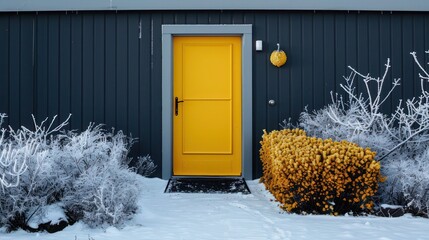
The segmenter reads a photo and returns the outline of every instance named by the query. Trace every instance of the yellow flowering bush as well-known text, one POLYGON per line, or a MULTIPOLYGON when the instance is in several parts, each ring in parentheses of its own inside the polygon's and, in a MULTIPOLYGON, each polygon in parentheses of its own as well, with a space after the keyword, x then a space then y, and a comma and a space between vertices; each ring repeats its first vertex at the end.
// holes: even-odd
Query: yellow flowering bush
POLYGON ((305 131, 300 129, 286 129, 268 133, 264 130, 261 143, 260 155, 263 166, 263 181, 266 187, 274 196, 284 210, 299 213, 343 214, 351 211, 355 212, 370 211, 373 206, 372 196, 377 192, 379 182, 384 181, 384 177, 380 174, 380 163, 374 160, 376 153, 368 149, 363 149, 356 144, 345 141, 337 142, 330 139, 325 140, 313 137, 307 137, 305 131))

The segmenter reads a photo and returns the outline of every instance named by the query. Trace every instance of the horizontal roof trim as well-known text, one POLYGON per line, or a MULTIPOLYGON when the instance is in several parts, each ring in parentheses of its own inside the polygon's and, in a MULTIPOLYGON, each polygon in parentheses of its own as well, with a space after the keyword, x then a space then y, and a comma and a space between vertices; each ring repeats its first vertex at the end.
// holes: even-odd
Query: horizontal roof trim
POLYGON ((337 0, 0 0, 0 12, 40 11, 75 11, 98 10, 334 10, 367 11, 429 11, 429 0, 337 0))

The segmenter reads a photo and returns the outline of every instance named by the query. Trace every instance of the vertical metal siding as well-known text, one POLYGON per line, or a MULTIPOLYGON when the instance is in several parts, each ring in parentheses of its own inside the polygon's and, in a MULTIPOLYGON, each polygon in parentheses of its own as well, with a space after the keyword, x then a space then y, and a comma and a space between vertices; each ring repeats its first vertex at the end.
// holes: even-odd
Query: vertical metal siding
MULTIPOLYGON (((379 68, 383 67, 386 62, 387 57, 391 57, 392 58, 391 52, 391 48, 392 44, 390 35, 391 27, 391 22, 390 18, 384 17, 380 17, 379 28, 379 32, 380 36, 379 41, 379 46, 383 45, 385 47, 380 47, 379 50, 380 57, 378 60, 378 64, 379 68)), ((391 112, 393 108, 394 110, 396 106, 392 106, 392 102, 393 101, 389 100, 382 106, 382 111, 387 112, 391 112)), ((388 91, 388 87, 383 89, 383 94, 387 94, 389 90, 388 91)), ((392 74, 392 69, 387 77, 391 80, 392 74)), ((379 73, 383 74, 383 70, 381 69, 380 69, 379 73)))
MULTIPOLYGON (((61 122, 69 113, 73 113, 70 129, 85 129, 90 122, 102 123, 136 137, 139 141, 132 150, 133 155, 149 154, 161 165, 161 24, 253 24, 253 39, 264 41, 264 52, 253 52, 253 113, 254 177, 261 176, 261 167, 259 161, 259 137, 264 129, 270 130, 279 128, 279 121, 291 117, 294 122, 306 105, 311 110, 320 108, 330 102, 330 90, 341 92, 339 85, 350 64, 363 73, 371 72, 374 76, 382 75, 387 56, 391 58, 392 69, 388 77, 402 78, 402 86, 392 94, 394 98, 382 107, 387 114, 395 107, 398 99, 411 98, 419 93, 419 79, 409 51, 417 51, 421 59, 427 62, 429 58, 422 53, 429 48, 429 13, 348 12, 266 11, 135 11, 131 12, 29 13, 18 14, 0 13, 0 112, 6 112, 9 116, 5 123, 15 127, 32 124, 30 115, 34 113, 38 121, 58 114, 61 122), (288 55, 288 63, 280 69, 269 64, 269 55, 276 47, 278 42, 288 55), (276 100, 276 106, 267 106, 268 99, 276 100)), ((358 89, 363 91, 363 84, 356 83, 358 89)), ((160 176, 160 167, 155 175, 160 176)))
MULTIPOLYGON (((129 15, 128 22, 128 39, 127 60, 128 64, 127 69, 128 74, 127 105, 126 107, 128 112, 127 119, 128 131, 137 135, 139 132, 139 122, 134 120, 139 118, 139 104, 138 106, 140 92, 139 94, 139 27, 140 27, 139 23, 140 19, 138 14, 134 13, 129 15)), ((132 154, 138 154, 138 148, 134 148, 132 154)))
MULTIPOLYGON (((94 15, 83 15, 82 22, 82 84, 82 125, 83 128, 87 122, 88 123, 94 120, 94 96, 95 92, 94 79, 94 48, 96 43, 94 41, 94 15)), ((126 75, 122 74, 121 77, 126 79, 126 75)), ((123 36, 123 33, 119 33, 118 36, 123 36)), ((119 65, 117 67, 122 67, 125 65, 119 65)), ((120 61, 124 61, 121 58, 120 61)), ((122 128, 125 125, 121 125, 122 128)), ((126 82, 124 85, 126 86, 126 82)))
POLYGON ((323 47, 324 43, 324 17, 321 13, 313 16, 312 23, 313 21, 313 36, 312 41, 313 43, 312 47, 313 53, 313 58, 308 65, 313 69, 313 77, 309 80, 313 82, 315 91, 313 92, 314 104, 315 102, 314 108, 320 108, 324 106, 324 100, 327 93, 324 90, 325 85, 324 72, 324 54, 325 52, 323 47), (316 77, 317 81, 313 81, 316 77))
POLYGON ((105 14, 105 34, 104 38, 105 44, 105 57, 104 61, 105 75, 105 97, 104 106, 97 106, 105 109, 105 117, 104 122, 109 126, 116 126, 116 68, 117 64, 116 51, 116 14, 105 14))
POLYGON ((8 114, 10 117, 10 122, 16 121, 21 122, 20 113, 21 112, 20 107, 20 78, 21 71, 20 70, 20 59, 21 53, 20 44, 21 20, 19 16, 11 16, 10 18, 9 29, 10 33, 9 34, 9 80, 9 110, 8 114))
MULTIPOLYGON (((0 17, 0 112, 9 112, 9 60, 9 21, 9 17, 0 17)), ((8 119, 4 119, 6 120, 5 124, 8 124, 8 119)))
MULTIPOLYGON (((59 91, 60 81, 62 81, 59 77, 59 64, 60 60, 59 51, 60 53, 59 44, 60 46, 59 37, 59 32, 60 28, 59 23, 59 15, 53 14, 48 16, 48 38, 47 36, 48 47, 47 51, 48 59, 47 63, 48 65, 48 77, 47 81, 48 91, 47 90, 48 96, 47 102, 48 108, 48 116, 53 116, 59 113, 60 106, 59 91)), ((28 118, 21 114, 21 122, 28 118)), ((26 123, 22 125, 27 125, 26 123)))
MULTIPOLYGON (((71 98, 70 107, 72 115, 70 127, 72 129, 83 129, 87 123, 82 124, 82 101, 83 97, 82 84, 82 61, 83 63, 82 54, 83 45, 82 28, 82 15, 71 15, 71 47, 70 46, 71 53, 71 69, 70 76, 71 74, 70 95, 71 98)), ((111 109, 115 105, 110 105, 111 109)))
MULTIPOLYGON (((139 120, 138 125, 140 129, 137 136, 139 137, 138 148, 139 152, 143 154, 151 154, 151 144, 152 146, 151 137, 152 133, 151 118, 151 101, 152 97, 151 92, 152 67, 151 60, 151 31, 152 27, 151 22, 151 14, 140 15, 141 29, 141 38, 139 42, 139 81, 140 86, 139 89, 139 120)), ((155 159, 158 164, 162 161, 161 157, 155 159)), ((158 167, 158 176, 161 176, 161 167, 158 167)), ((158 96, 158 101, 161 101, 160 96, 158 96)), ((160 130, 158 136, 162 135, 160 130)), ((158 156, 162 156, 160 152, 158 156)), ((159 119, 160 123, 161 119, 159 119)))
MULTIPOLYGON (((58 114, 60 119, 65 119, 71 111, 71 93, 70 89, 71 83, 71 74, 72 70, 71 65, 71 47, 72 43, 71 30, 71 15, 61 15, 59 21, 59 79, 59 110, 58 114)), ((39 114, 40 117, 44 115, 39 114)))
POLYGON ((255 159, 259 159, 259 148, 258 150, 259 142, 258 135, 261 133, 262 129, 267 127, 267 101, 268 97, 267 90, 267 70, 269 58, 267 48, 268 50, 267 29, 266 31, 267 17, 265 13, 255 13, 253 17, 253 40, 263 40, 263 52, 253 52, 253 89, 253 135, 253 155, 254 159, 252 168, 254 172, 258 173, 262 172, 262 166, 255 161, 255 159))

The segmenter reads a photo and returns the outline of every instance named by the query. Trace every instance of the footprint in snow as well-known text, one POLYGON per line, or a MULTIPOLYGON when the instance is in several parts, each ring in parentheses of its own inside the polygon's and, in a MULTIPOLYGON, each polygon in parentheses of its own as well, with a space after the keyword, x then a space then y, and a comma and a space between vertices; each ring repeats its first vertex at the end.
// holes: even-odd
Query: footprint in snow
POLYGON ((233 203, 229 203, 230 207, 231 206, 237 207, 241 209, 248 210, 249 208, 249 207, 243 204, 238 203, 234 202, 233 203))

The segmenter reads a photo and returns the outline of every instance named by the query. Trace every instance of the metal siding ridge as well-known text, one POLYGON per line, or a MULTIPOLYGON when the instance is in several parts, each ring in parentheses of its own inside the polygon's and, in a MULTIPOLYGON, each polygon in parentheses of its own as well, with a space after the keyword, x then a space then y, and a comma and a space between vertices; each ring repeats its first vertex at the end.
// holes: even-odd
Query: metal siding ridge
POLYGON ((98 10, 201 10, 329 10, 362 11, 429 11, 429 1, 425 0, 413 0, 412 2, 404 0, 362 0, 358 1, 348 0, 282 0, 162 0, 94 0, 90 1, 86 0, 20 0, 0 0, 0 12, 40 11, 75 11, 98 10))

